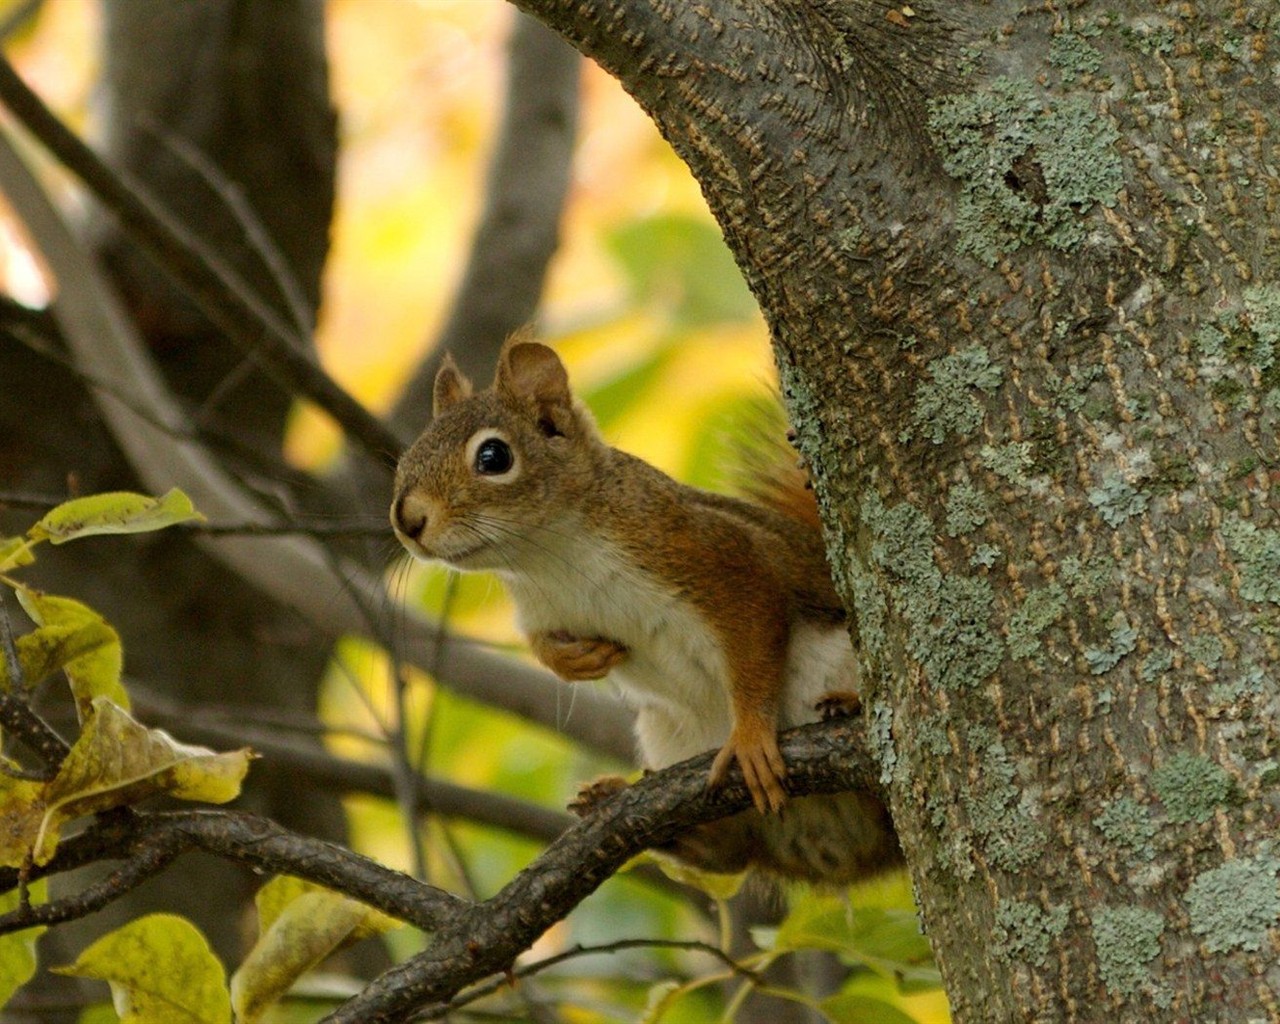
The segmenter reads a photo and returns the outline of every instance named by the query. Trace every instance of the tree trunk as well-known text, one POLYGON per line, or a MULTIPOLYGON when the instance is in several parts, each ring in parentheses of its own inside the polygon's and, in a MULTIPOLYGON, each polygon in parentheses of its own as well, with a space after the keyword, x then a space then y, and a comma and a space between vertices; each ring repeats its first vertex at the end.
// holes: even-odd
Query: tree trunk
POLYGON ((856 615, 873 735, 920 903, 958 1021, 1280 1020, 1280 858, 1274 848, 1280 684, 1280 454, 1280 287, 1273 282, 1280 222, 1275 132, 1277 16, 1263 5, 1191 4, 892 4, 871 0, 518 0, 621 79, 694 171, 770 324, 784 390, 821 498, 837 585, 856 615))

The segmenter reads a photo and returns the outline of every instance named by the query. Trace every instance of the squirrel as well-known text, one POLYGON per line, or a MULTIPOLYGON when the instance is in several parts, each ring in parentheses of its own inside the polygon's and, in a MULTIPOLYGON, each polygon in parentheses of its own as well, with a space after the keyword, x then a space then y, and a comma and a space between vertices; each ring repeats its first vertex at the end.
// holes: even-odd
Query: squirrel
MULTIPOLYGON (((699 869, 726 873, 755 868, 776 876, 833 884, 853 882, 901 862, 898 844, 885 805, 868 791, 787 799, 777 731, 816 720, 827 709, 857 707, 858 671, 843 608, 831 581, 813 495, 801 487, 765 486, 754 502, 680 484, 650 464, 606 444, 586 407, 572 392, 565 367, 554 351, 520 331, 504 344, 492 387, 478 393, 446 356, 434 381, 432 421, 398 462, 391 513, 393 531, 411 555, 466 571, 492 570, 504 581, 535 656, 565 682, 612 678, 636 709, 636 733, 644 768, 658 769, 718 747, 708 785, 720 784, 735 760, 742 770, 755 807, 689 831, 663 849, 699 869)), ((619 776, 587 785, 570 809, 582 814, 627 783, 619 776)))

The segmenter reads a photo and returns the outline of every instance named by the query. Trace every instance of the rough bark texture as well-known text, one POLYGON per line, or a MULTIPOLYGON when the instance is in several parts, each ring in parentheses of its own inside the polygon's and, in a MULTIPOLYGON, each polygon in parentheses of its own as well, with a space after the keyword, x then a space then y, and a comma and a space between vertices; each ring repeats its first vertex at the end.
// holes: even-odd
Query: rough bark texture
POLYGON ((1043 5, 750 0, 518 0, 620 78, 693 169, 771 325, 785 393, 818 484, 839 588, 857 615, 876 747, 927 925, 959 1021, 1280 1020, 1279 895, 1275 846, 1280 634, 1279 286, 1275 283, 1280 193, 1276 147, 1278 18, 1269 5, 1220 2, 1043 5))

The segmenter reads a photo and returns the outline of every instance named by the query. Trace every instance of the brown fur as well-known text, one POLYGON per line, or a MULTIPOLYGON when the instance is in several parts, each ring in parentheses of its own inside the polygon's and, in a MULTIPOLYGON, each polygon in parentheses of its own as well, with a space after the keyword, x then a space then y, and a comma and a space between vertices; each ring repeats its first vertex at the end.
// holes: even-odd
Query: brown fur
MULTIPOLYGON (((735 761, 741 766, 758 812, 778 812, 785 802, 785 766, 777 748, 777 730, 797 631, 823 637, 844 622, 844 613, 830 580, 814 503, 801 474, 787 470, 765 479, 754 502, 690 488, 602 441, 587 410, 574 399, 563 365, 553 351, 519 334, 504 346, 492 388, 476 394, 449 359, 441 367, 435 386, 435 419, 400 461, 391 519, 410 551, 467 569, 487 567, 506 574, 535 612, 546 612, 548 588, 574 587, 578 580, 556 552, 575 551, 580 559, 604 558, 582 584, 600 586, 599 574, 619 573, 603 595, 559 596, 573 625, 554 621, 530 630, 531 649, 549 667, 568 680, 598 679, 631 658, 668 658, 689 650, 688 678, 704 678, 722 658, 731 720, 708 781, 719 784, 735 761), (509 472, 486 476, 473 464, 475 447, 494 437, 511 447, 516 462, 509 472), (651 628, 631 623, 624 610, 628 602, 658 602, 651 628), (607 603, 613 618, 592 613, 593 601, 607 603), (705 641, 679 629, 707 632, 705 641)), ((734 871, 750 862, 795 877, 849 880, 896 859, 896 843, 880 802, 865 793, 797 800, 783 821, 754 812, 695 830, 673 847, 675 853, 703 867, 734 871)), ((710 698, 703 690, 688 711, 695 716, 710 698)), ((856 694, 856 674, 852 675, 839 686, 856 694)))

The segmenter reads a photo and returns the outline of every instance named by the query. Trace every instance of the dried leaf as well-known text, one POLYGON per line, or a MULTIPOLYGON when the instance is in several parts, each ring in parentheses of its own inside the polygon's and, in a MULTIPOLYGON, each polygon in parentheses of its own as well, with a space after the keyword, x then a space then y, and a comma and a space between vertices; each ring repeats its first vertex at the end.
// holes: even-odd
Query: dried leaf
POLYGON ((54 779, 31 790, 11 779, 0 785, 0 852, 6 865, 17 866, 29 851, 37 863, 46 863, 55 850, 62 826, 73 818, 132 803, 159 794, 211 803, 224 803, 237 796, 252 755, 247 748, 225 754, 179 743, 162 730, 146 728, 105 698, 95 698, 80 735, 54 779))
POLYGON ((231 979, 232 1002, 239 1024, 253 1024, 303 976, 330 954, 350 942, 400 926, 399 922, 367 906, 325 888, 288 876, 279 876, 263 886, 255 897, 259 918, 260 938, 231 979))

